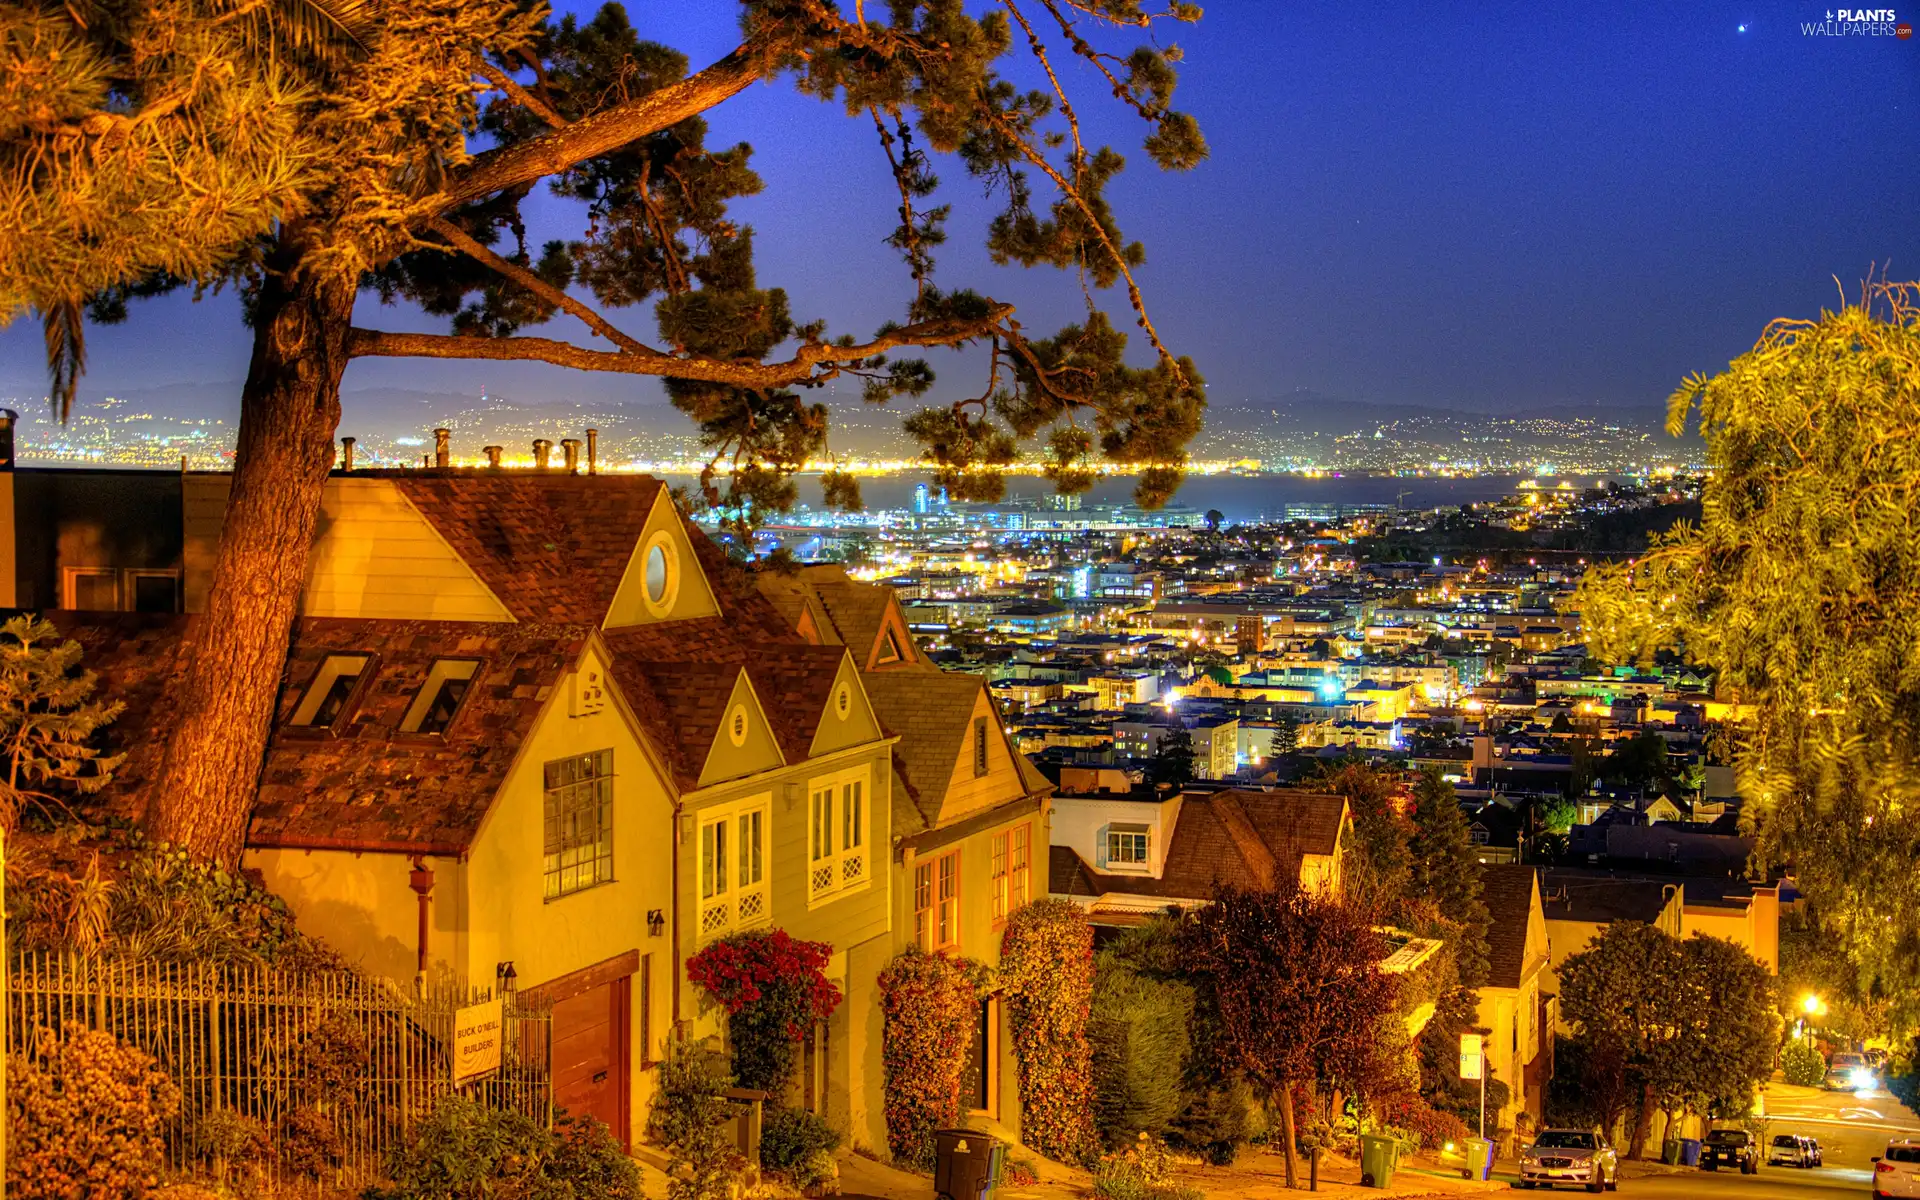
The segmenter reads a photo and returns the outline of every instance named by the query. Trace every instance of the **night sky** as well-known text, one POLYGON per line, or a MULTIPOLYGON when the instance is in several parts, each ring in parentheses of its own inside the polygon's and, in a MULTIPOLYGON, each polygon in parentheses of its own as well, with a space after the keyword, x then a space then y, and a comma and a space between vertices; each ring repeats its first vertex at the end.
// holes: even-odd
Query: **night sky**
MULTIPOLYGON (((1148 245, 1141 281, 1163 337, 1199 362, 1215 406, 1265 401, 1303 388, 1338 399, 1497 411, 1555 405, 1655 407, 1686 371, 1719 369, 1775 316, 1812 316, 1880 262, 1897 278, 1920 278, 1920 39, 1804 37, 1799 25, 1826 15, 1812 0, 1775 4, 1327 3, 1216 0, 1199 26, 1176 28, 1188 56, 1177 104, 1199 117, 1213 157, 1190 175, 1162 176, 1137 149, 1141 131, 1078 72, 1078 93, 1093 136, 1129 152, 1131 167, 1112 190, 1124 231, 1148 245)), ((751 140, 767 192, 735 207, 757 230, 761 281, 788 288, 796 314, 860 336, 901 313, 910 282, 883 238, 896 201, 870 126, 779 85, 757 87, 711 115, 710 145, 751 140)), ((230 297, 139 305, 127 326, 94 330, 82 399, 181 380, 209 384, 208 408, 238 407, 226 385, 244 375, 248 341, 230 297)), ((363 360, 349 368, 344 389, 383 387, 611 401, 659 396, 653 381, 581 375, 539 365, 363 360)), ((989 208, 956 162, 936 163, 955 208, 939 279, 1016 301, 1030 330, 1073 318, 1078 288, 1060 272, 991 267, 979 245, 989 208)), ((629 6, 641 31, 705 63, 733 46, 735 6, 720 0, 659 0, 629 6)), ((24 319, 0 334, 0 395, 40 396, 45 388, 37 323, 24 319)), ((358 322, 395 328, 445 328, 364 297, 358 322)), ((979 377, 940 351, 938 396, 978 390, 979 377)), ((545 201, 535 214, 542 237, 577 232, 577 214, 545 201)), ((637 333, 651 332, 642 310, 614 314, 637 333)), ((569 319, 537 332, 585 336, 569 319)))

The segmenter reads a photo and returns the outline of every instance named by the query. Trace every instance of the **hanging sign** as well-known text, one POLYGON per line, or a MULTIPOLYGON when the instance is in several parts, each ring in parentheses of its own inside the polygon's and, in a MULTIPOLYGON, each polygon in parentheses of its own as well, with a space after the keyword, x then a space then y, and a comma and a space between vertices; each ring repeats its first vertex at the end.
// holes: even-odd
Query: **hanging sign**
POLYGON ((1463 1032, 1460 1036, 1460 1077, 1464 1080, 1480 1080, 1483 1075, 1483 1040, 1480 1034, 1463 1032))
POLYGON ((503 1001, 497 998, 490 1001, 456 1010, 453 1049, 453 1082, 458 1086, 493 1073, 500 1067, 503 1035, 503 1001))

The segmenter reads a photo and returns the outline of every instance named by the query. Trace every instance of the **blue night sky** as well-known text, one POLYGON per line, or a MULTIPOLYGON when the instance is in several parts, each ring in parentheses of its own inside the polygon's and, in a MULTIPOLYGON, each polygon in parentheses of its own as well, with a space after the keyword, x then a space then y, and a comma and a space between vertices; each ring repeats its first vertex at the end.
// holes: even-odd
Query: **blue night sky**
MULTIPOLYGON (((1176 29, 1187 56, 1178 105, 1199 117, 1213 157, 1188 176, 1161 176, 1138 150, 1140 131, 1080 73, 1071 80, 1095 137, 1128 152, 1133 166, 1112 189, 1122 227, 1149 249, 1141 281, 1163 337, 1199 362, 1217 406, 1305 389, 1344 399, 1499 411, 1553 404, 1655 406, 1686 371, 1716 369, 1751 344, 1770 317, 1813 315, 1880 262, 1897 278, 1920 278, 1920 39, 1805 37, 1799 23, 1825 17, 1820 4, 1283 3, 1278 0, 1215 0, 1200 25, 1176 29)), ((757 229, 761 282, 788 288, 796 314, 858 335, 899 314, 910 289, 902 266, 882 243, 896 203, 870 126, 776 84, 757 87, 711 115, 710 146, 750 140, 768 190, 736 207, 757 229)), ((227 384, 244 375, 248 342, 230 298, 171 298, 137 307, 128 325, 94 331, 83 399, 155 383, 207 382, 210 408, 238 407, 227 384)), ((538 365, 360 360, 349 369, 344 388, 395 387, 613 401, 658 397, 652 381, 580 375, 538 365)), ((1074 319, 1078 288, 1058 272, 991 267, 979 245, 989 208, 957 163, 936 164, 955 210, 939 276, 1016 301, 1030 330, 1074 319)), ((644 0, 629 7, 642 32, 706 63, 734 44, 734 5, 717 0, 644 0)), ((38 326, 27 319, 0 333, 0 396, 44 392, 38 326)), ((441 327, 364 297, 358 323, 398 328, 441 327)), ((578 214, 544 200, 534 214, 542 237, 578 231, 578 214)), ((979 389, 975 371, 945 370, 935 397, 979 389)), ((636 333, 650 331, 643 311, 614 314, 636 333)), ((587 336, 568 319, 539 332, 587 336)))

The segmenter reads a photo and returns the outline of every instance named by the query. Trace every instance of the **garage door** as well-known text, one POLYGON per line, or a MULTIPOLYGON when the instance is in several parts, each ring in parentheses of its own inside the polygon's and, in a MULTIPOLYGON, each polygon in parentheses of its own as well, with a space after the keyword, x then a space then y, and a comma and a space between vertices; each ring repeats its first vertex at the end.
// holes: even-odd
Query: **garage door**
MULTIPOLYGON (((630 1135, 630 1046, 631 976, 622 976, 571 988, 558 980, 551 990, 558 996, 552 1008, 552 1066, 555 1109, 574 1116, 590 1115, 607 1125, 624 1147, 630 1135)), ((592 969, 580 975, 606 975, 604 970, 592 969)))

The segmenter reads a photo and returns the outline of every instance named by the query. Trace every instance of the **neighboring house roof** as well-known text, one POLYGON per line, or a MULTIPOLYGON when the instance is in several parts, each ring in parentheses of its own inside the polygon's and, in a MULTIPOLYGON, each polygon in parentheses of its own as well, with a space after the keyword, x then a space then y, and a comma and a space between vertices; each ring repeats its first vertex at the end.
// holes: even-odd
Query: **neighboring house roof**
POLYGON ((1519 988, 1524 980, 1535 880, 1535 867, 1519 864, 1479 864, 1484 900, 1491 918, 1487 933, 1489 966, 1487 987, 1519 988))
POLYGON ((271 733, 249 833, 249 844, 262 847, 344 848, 455 855, 467 849, 551 694, 583 652, 591 626, 305 618, 296 623, 288 660, 287 679, 271 733), (373 675, 339 733, 289 726, 285 723, 328 654, 366 652, 377 656, 373 675), (484 660, 453 722, 443 735, 407 735, 397 730, 437 657, 472 657, 484 660))
POLYGON ((817 564, 791 571, 766 570, 756 573, 754 580, 760 593, 794 630, 802 627, 802 615, 812 612, 825 620, 818 632, 822 642, 846 644, 860 669, 917 669, 925 672, 939 669, 917 648, 902 621, 894 621, 899 658, 888 663, 875 652, 884 630, 889 624, 888 613, 898 603, 891 587, 852 580, 838 564, 817 564))
POLYGON ((885 725, 902 738, 896 748, 897 768, 912 786, 912 798, 924 827, 931 828, 937 823, 963 749, 984 681, 981 676, 949 673, 885 672, 866 675, 863 680, 885 725))
POLYGON ((126 756, 114 773, 114 781, 98 799, 111 813, 138 822, 144 819, 144 788, 158 767, 167 731, 165 693, 185 663, 180 649, 195 619, 185 615, 55 611, 42 614, 83 648, 81 668, 96 674, 95 700, 124 702, 124 713, 97 733, 96 743, 104 753, 126 756))
POLYGON ((1098 871, 1082 862, 1081 867, 1090 895, 1120 893, 1188 900, 1207 899, 1221 885, 1249 889, 1269 889, 1283 876, 1297 878, 1305 855, 1333 856, 1348 809, 1343 797, 1289 790, 1262 792, 1228 790, 1210 794, 1189 794, 1183 799, 1159 879, 1148 875, 1098 871))
POLYGON ((1625 920, 1654 924, 1668 904, 1671 890, 1679 886, 1679 882, 1604 871, 1548 867, 1542 871, 1543 906, 1548 920, 1563 920, 1602 924, 1625 920))
POLYGON ((621 474, 577 475, 479 470, 383 472, 518 620, 600 624, 606 616, 629 565, 662 484, 650 476, 621 474))
POLYGON ((1064 845, 1051 845, 1049 852, 1049 895, 1074 897, 1075 896, 1096 897, 1103 894, 1106 890, 1074 849, 1064 845))

